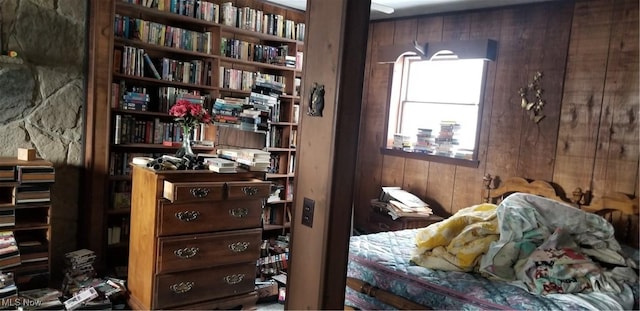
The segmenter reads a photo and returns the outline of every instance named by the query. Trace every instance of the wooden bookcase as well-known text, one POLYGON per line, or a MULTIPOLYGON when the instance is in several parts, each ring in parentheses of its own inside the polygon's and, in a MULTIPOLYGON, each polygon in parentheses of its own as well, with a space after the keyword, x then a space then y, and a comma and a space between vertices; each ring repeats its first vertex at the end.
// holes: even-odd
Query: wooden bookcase
POLYGON ((55 170, 51 162, 39 159, 28 161, 24 161, 13 158, 0 158, 0 210, 2 214, 0 218, 0 230, 3 241, 3 254, 0 260, 0 268, 4 273, 13 272, 18 290, 26 290, 50 286, 50 240, 51 236, 50 227, 51 197, 50 189, 55 180, 55 170), (12 238, 18 250, 19 255, 9 252, 8 243, 12 238))
MULTIPOLYGON (((281 148, 269 148, 269 152, 283 154, 281 165, 286 169, 295 155, 294 149, 288 142, 298 127, 293 121, 294 104, 299 102, 295 82, 301 75, 301 70, 256 57, 256 52, 240 56, 228 56, 222 48, 232 39, 238 42, 235 52, 244 51, 240 46, 267 46, 285 50, 287 55, 295 57, 303 46, 296 33, 296 25, 304 24, 304 13, 269 4, 260 0, 238 0, 232 1, 208 0, 201 3, 218 5, 219 11, 226 10, 222 3, 229 3, 246 16, 255 16, 261 10, 263 18, 270 14, 282 20, 275 35, 256 29, 256 23, 222 24, 226 21, 219 17, 217 21, 194 17, 129 2, 144 2, 134 1, 105 0, 91 2, 92 17, 90 27, 90 56, 85 157, 86 175, 84 205, 91 207, 82 211, 81 245, 95 251, 97 256, 96 268, 108 272, 115 266, 126 266, 129 244, 131 179, 129 162, 133 156, 156 156, 175 153, 177 144, 168 146, 160 143, 168 138, 166 128, 173 122, 167 111, 175 98, 171 89, 203 95, 206 107, 210 109, 217 98, 242 98, 250 96, 251 82, 245 77, 258 73, 283 80, 285 85, 284 94, 281 98, 280 122, 271 123, 269 128, 280 128, 281 140, 288 143, 281 148), (121 100, 126 91, 151 94, 144 111, 134 103, 128 105, 121 100), (155 76, 148 61, 153 63, 161 78, 155 76), (180 43, 169 45, 167 40, 180 43), (166 78, 170 71, 172 78, 166 78)), ((216 123, 202 130, 201 140, 215 142, 213 146, 194 146, 195 153, 213 153, 218 148, 265 148, 267 133, 243 131, 216 123)), ((287 189, 291 189, 293 173, 269 174, 268 180, 282 180, 287 189)), ((283 217, 278 228, 285 228, 284 217, 292 202, 283 197, 282 203, 273 203, 283 217)), ((178 140, 181 135, 173 133, 174 140, 178 140)))

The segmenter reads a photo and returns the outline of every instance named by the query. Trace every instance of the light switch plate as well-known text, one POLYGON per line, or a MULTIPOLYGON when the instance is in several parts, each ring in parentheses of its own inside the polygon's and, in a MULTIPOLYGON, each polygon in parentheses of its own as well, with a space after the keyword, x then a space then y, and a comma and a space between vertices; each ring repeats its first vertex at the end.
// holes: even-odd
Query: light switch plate
POLYGON ((304 197, 303 204, 302 220, 302 224, 308 226, 308 227, 312 227, 313 223, 314 210, 315 202, 314 200, 304 197))

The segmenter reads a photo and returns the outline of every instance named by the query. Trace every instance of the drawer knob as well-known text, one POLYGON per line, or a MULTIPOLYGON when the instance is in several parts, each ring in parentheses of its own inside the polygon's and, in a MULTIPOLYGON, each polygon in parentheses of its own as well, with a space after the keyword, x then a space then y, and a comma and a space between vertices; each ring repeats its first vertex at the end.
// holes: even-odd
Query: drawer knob
POLYGON ((237 253, 246 251, 250 243, 248 242, 237 242, 233 243, 228 245, 228 246, 230 250, 237 253))
POLYGON ((180 258, 187 259, 188 259, 195 256, 198 253, 199 249, 200 248, 194 247, 188 247, 186 248, 178 249, 174 251, 174 255, 180 258))
POLYGON ((200 215, 200 212, 196 211, 182 211, 175 213, 175 217, 180 220, 183 221, 188 222, 196 220, 200 215))
POLYGON ((223 278, 226 283, 231 285, 239 283, 244 279, 245 275, 246 274, 234 274, 232 275, 228 275, 223 278))
POLYGON ((207 196, 209 192, 209 189, 205 188, 191 188, 190 191, 193 196, 197 198, 203 198, 207 196))
POLYGON ((245 195, 250 196, 252 196, 258 194, 259 190, 257 187, 248 187, 244 186, 246 187, 242 187, 242 191, 245 195))
POLYGON ((248 215, 248 209, 246 208, 235 208, 229 210, 229 214, 234 217, 241 218, 242 218, 248 215))
POLYGON ((189 291, 193 288, 194 284, 194 282, 189 281, 187 282, 182 282, 174 284, 173 284, 169 287, 171 291, 172 291, 177 294, 181 294, 185 293, 189 291))

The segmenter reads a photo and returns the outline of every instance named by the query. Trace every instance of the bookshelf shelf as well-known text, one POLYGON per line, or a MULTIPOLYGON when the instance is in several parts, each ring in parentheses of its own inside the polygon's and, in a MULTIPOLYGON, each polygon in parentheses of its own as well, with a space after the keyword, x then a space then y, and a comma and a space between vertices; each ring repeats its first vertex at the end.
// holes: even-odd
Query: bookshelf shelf
POLYGON ((267 69, 271 69, 285 71, 294 71, 294 68, 287 67, 279 65, 275 65, 266 63, 251 61, 243 60, 230 57, 221 56, 219 61, 225 62, 243 65, 248 65, 261 68, 267 69))
POLYGON ((202 85, 186 83, 174 81, 169 81, 160 79, 145 77, 136 76, 123 74, 114 72, 112 76, 116 79, 122 79, 134 82, 143 83, 146 85, 161 85, 165 86, 186 88, 200 90, 214 91, 219 89, 217 87, 202 85))
POLYGON ((267 148, 267 151, 272 152, 295 152, 295 148, 286 148, 274 147, 271 147, 267 148))
MULTIPOLYGON (((179 148, 179 146, 169 146, 161 144, 154 144, 132 143, 127 143, 125 144, 112 144, 111 147, 121 149, 144 149, 167 150, 175 150, 179 148)), ((196 150, 207 151, 214 151, 216 147, 208 146, 192 145, 192 149, 196 150)))
POLYGON ((146 51, 150 51, 155 52, 160 55, 185 56, 208 59, 215 59, 219 57, 215 55, 201 52, 193 51, 177 48, 162 46, 154 44, 147 43, 137 40, 128 39, 122 38, 115 38, 114 46, 117 47, 129 46, 133 46, 144 49, 146 51))
POLYGON ((164 118, 171 119, 174 118, 166 113, 161 112, 145 111, 127 110, 115 108, 111 110, 115 113, 135 115, 146 116, 164 118))
POLYGON ((14 273, 17 290, 20 291, 49 286, 50 277, 51 233, 50 217, 53 206, 51 202, 51 188, 55 181, 55 169, 52 163, 41 159, 37 159, 30 161, 22 161, 15 158, 2 157, 0 161, 0 165, 5 171, 22 172, 21 174, 7 174, 3 176, 4 182, 0 183, 0 201, 3 208, 3 216, 0 220, 0 228, 3 233, 3 239, 6 243, 3 249, 3 260, 0 264, 0 269, 5 273, 9 272, 14 273), (22 188, 37 187, 42 194, 37 197, 40 202, 32 202, 22 203, 26 198, 21 196, 22 188), (37 167, 44 172, 46 171, 47 177, 37 177, 25 169, 30 166, 37 167), (29 257, 36 252, 40 254, 37 263, 31 262, 29 257), (38 265, 37 273, 29 268, 38 265), (16 246, 16 249, 8 246, 16 246))
MULTIPOLYGON (((293 173, 285 174, 276 174, 268 173, 265 178, 267 179, 271 179, 288 178, 293 178, 295 175, 293 173)), ((285 201, 284 201, 282 202, 287 202, 285 201)))

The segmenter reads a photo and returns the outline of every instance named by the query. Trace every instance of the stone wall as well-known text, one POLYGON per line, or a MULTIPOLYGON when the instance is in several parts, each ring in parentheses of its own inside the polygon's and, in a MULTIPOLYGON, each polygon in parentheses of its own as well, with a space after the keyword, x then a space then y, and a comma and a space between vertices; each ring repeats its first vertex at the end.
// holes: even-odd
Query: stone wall
POLYGON ((56 182, 52 189, 51 235, 52 259, 52 278, 59 279, 61 275, 63 253, 76 249, 76 238, 78 215, 78 193, 82 159, 83 111, 85 100, 85 58, 86 29, 85 25, 87 1, 79 0, 0 0, 0 51, 14 50, 19 54, 17 58, 0 57, 0 156, 16 156, 18 147, 35 148, 39 157, 54 163, 56 170, 56 182))

